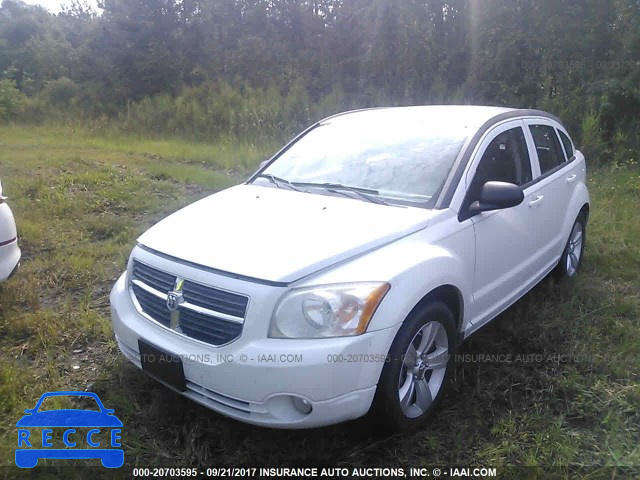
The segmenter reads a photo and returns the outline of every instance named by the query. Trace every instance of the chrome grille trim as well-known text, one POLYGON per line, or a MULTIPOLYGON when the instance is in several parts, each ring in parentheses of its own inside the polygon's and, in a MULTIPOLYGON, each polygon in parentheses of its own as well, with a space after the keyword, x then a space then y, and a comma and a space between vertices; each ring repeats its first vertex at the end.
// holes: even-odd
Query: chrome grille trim
POLYGON ((149 295, 146 290, 140 289, 141 291, 136 292, 137 286, 132 284, 130 287, 131 297, 137 310, 151 320, 156 322, 169 329, 170 321, 170 312, 166 309, 162 309, 162 307, 154 303, 151 303, 146 295, 149 295))
POLYGON ((132 263, 129 290, 135 307, 142 315, 175 333, 209 345, 222 346, 230 343, 240 337, 249 300, 247 296, 202 284, 158 269, 134 259, 132 263), (166 305, 171 293, 173 295, 179 294, 183 297, 178 306, 177 311, 171 312, 166 305), (174 288, 179 291, 174 294, 174 288))
POLYGON ((157 297, 166 301, 168 295, 164 294, 161 292, 149 286, 145 283, 137 279, 133 279, 131 282, 132 284, 141 288, 147 292, 157 297))
POLYGON ((133 277, 137 277, 144 281, 145 284, 150 284, 162 287, 162 290, 168 291, 173 289, 176 276, 151 267, 134 259, 133 263, 132 274, 133 277))
MULTIPOLYGON (((201 306, 190 303, 188 301, 181 304, 180 307, 189 310, 208 316, 220 318, 232 322, 242 324, 244 323, 244 318, 234 316, 213 310, 201 307, 201 306)), ((140 288, 166 302, 168 295, 161 292, 134 278, 131 283, 140 288)))

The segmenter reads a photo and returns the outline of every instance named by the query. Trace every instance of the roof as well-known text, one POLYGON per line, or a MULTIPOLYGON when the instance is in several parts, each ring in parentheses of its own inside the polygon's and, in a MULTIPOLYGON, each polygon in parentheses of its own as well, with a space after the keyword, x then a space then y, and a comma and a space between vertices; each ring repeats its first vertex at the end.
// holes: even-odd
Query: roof
POLYGON ((322 124, 331 123, 332 124, 358 122, 359 124, 387 122, 431 123, 446 124, 450 121, 463 121, 466 127, 473 128, 480 128, 493 120, 498 121, 504 119, 522 116, 540 116, 550 118, 560 122, 557 117, 542 111, 489 106, 463 105, 431 105, 427 106, 385 107, 357 110, 340 113, 326 118, 318 123, 322 124))
POLYGON ((468 127, 478 127, 495 116, 514 110, 510 108, 483 106, 455 105, 433 105, 427 106, 386 107, 349 111, 326 118, 319 123, 348 123, 355 121, 361 123, 376 122, 397 122, 428 123, 435 122, 444 123, 448 120, 464 120, 468 127))

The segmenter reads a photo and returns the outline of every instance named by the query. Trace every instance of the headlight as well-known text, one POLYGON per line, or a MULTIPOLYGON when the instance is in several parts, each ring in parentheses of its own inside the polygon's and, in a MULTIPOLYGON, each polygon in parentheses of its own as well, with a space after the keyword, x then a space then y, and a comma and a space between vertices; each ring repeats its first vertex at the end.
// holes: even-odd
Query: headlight
POLYGON ((390 288, 388 283, 361 283, 334 285, 297 289, 291 291, 285 294, 279 302, 275 310, 270 326, 269 337, 274 338, 319 338, 360 335, 365 332, 372 317, 380 303, 390 288))

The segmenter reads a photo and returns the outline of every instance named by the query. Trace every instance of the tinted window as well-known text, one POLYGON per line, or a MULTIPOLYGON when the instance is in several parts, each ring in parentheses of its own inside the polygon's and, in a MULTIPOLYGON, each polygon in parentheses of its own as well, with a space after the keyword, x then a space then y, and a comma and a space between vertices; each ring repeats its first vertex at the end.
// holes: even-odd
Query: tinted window
POLYGON ((500 134, 489 144, 478 165, 472 186, 472 199, 477 199, 484 184, 489 181, 498 181, 512 183, 520 186, 532 181, 532 172, 526 142, 522 128, 518 127, 506 131, 500 134))
POLYGON ((559 130, 558 131, 559 135, 567 155, 567 159, 571 159, 574 155, 574 151, 572 143, 568 136, 563 132, 559 130))
POLYGON ((549 171, 562 164, 565 160, 564 154, 554 128, 547 125, 531 125, 530 128, 534 141, 540 164, 541 172, 543 175, 549 171))

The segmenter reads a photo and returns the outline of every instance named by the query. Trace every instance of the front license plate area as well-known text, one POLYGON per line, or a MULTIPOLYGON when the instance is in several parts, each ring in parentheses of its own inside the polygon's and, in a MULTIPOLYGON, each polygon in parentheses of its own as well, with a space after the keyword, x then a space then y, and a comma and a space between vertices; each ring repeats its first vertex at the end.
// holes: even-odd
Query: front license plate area
POLYGON ((181 358, 156 347, 142 340, 138 340, 142 369, 147 373, 156 379, 181 392, 186 390, 186 385, 182 360, 181 358))

